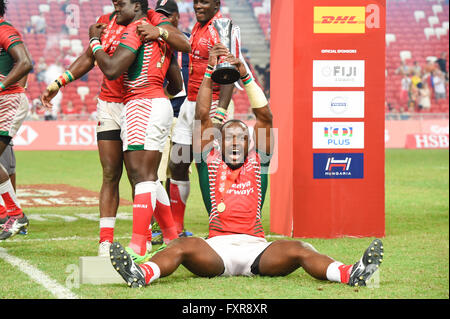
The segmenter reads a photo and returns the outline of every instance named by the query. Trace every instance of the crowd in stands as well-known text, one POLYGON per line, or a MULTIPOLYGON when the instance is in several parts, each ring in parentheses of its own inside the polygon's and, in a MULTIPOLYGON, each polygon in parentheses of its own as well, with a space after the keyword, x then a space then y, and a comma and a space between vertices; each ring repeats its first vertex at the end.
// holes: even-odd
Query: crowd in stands
POLYGON ((386 119, 407 119, 414 115, 428 116, 429 113, 440 114, 448 118, 449 107, 448 88, 448 54, 449 50, 448 25, 449 18, 448 1, 436 0, 387 0, 386 69, 386 119))
MULTIPOLYGON (((112 9, 110 0, 19 0, 9 2, 6 18, 12 22, 15 27, 21 30, 26 44, 33 58, 34 69, 29 78, 27 94, 33 106, 31 118, 40 119, 50 119, 95 118, 96 100, 102 76, 97 67, 86 76, 66 87, 55 101, 55 110, 49 113, 39 109, 39 96, 48 84, 73 62, 88 44, 87 33, 88 27, 102 14, 112 9)), ((386 101, 386 113, 391 115, 413 113, 448 113, 448 18, 448 0, 387 0, 386 101)), ((241 0, 241 5, 248 4, 252 8, 254 17, 259 23, 267 41, 270 41, 270 0, 241 0)), ((253 65, 248 51, 243 42, 243 53, 257 78, 257 82, 263 87, 266 95, 270 97, 270 63, 266 65, 253 65)), ((185 32, 190 32, 195 22, 192 0, 179 0, 180 20, 180 29, 185 32)), ((243 92, 237 89, 234 98, 236 113, 250 113, 248 100, 243 92)), ((226 5, 226 0, 221 1, 226 16, 230 17, 226 5)), ((149 4, 154 7, 157 0, 150 0, 149 4)))

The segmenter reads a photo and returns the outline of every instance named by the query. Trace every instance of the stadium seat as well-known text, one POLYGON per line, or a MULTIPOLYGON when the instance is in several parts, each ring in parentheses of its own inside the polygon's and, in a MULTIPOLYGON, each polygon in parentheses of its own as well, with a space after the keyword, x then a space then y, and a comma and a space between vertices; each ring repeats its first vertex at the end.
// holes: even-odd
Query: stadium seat
POLYGON ((387 33, 386 36, 386 45, 389 46, 391 42, 395 42, 396 40, 396 36, 395 34, 387 33))
POLYGON ((436 16, 429 16, 428 18, 428 22, 430 27, 434 27, 434 26, 439 24, 439 18, 436 16))
POLYGON ((422 10, 417 10, 414 12, 414 16, 416 20, 416 22, 420 22, 421 19, 425 19, 425 12, 422 10))
POLYGON ((426 37, 427 41, 428 40, 433 36, 435 36, 435 32, 434 28, 428 27, 426 28, 424 28, 424 33, 426 37))
POLYGON ((88 95, 90 91, 89 87, 85 86, 80 86, 77 88, 77 92, 83 102, 85 99, 86 95, 88 95))
POLYGON ((439 28, 435 28, 435 34, 437 38, 437 39, 441 39, 441 36, 446 36, 448 31, 447 29, 440 27, 439 28))

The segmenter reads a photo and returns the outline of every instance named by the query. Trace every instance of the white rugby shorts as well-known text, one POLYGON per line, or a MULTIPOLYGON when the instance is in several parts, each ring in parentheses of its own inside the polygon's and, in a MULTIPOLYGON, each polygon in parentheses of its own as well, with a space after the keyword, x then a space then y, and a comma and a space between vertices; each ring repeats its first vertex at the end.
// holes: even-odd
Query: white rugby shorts
MULTIPOLYGON (((179 144, 188 145, 192 145, 192 141, 193 135, 195 114, 196 102, 190 101, 189 102, 187 98, 180 108, 177 123, 175 126, 172 139, 172 142, 179 144)), ((210 112, 211 118, 215 114, 219 101, 212 101, 210 112)))
POLYGON ((25 93, 15 93, 13 94, 0 95, 0 134, 7 136, 14 137, 17 132, 25 119, 29 111, 29 104, 28 99, 25 93))
POLYGON ((251 271, 251 267, 257 258, 271 243, 264 238, 243 234, 235 234, 233 235, 225 235, 212 237, 205 240, 216 253, 220 256, 223 261, 225 268, 224 272, 221 276, 255 276, 251 271))
POLYGON ((119 130, 121 129, 120 124, 120 117, 124 107, 123 103, 108 102, 98 99, 97 108, 97 125, 96 129, 97 133, 108 131, 119 130))
POLYGON ((126 103, 121 115, 121 137, 123 144, 123 151, 146 150, 163 152, 169 134, 173 119, 173 110, 170 101, 166 98, 156 98, 154 99, 138 99, 132 100, 126 103))

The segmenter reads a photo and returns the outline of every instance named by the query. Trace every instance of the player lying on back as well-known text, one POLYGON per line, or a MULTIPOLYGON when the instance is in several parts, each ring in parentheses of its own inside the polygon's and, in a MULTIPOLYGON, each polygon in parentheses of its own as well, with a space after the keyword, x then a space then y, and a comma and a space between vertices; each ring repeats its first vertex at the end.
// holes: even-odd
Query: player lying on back
POLYGON ((130 287, 142 287, 161 277, 170 276, 181 264, 193 273, 202 277, 229 276, 286 276, 301 267, 314 278, 344 283, 354 286, 363 286, 370 277, 377 271, 383 257, 383 247, 380 239, 375 239, 366 250, 360 260, 352 265, 346 265, 320 253, 309 244, 301 241, 293 240, 277 240, 273 242, 266 241, 261 221, 261 211, 267 186, 267 172, 262 172, 268 167, 272 153, 272 113, 262 90, 248 74, 240 61, 230 54, 222 44, 216 44, 210 52, 209 64, 198 95, 195 118, 201 124, 196 126, 202 135, 194 141, 201 188, 205 206, 209 213, 209 239, 190 237, 180 238, 173 241, 163 250, 156 253, 148 262, 138 265, 133 262, 123 247, 117 242, 113 243, 110 252, 112 265, 130 287), (209 115, 212 98, 213 84, 211 78, 211 73, 217 63, 218 56, 228 55, 227 60, 238 67, 256 119, 254 130, 255 148, 249 150, 250 133, 246 124, 237 120, 226 121, 215 136, 220 140, 214 142, 215 129, 209 115))

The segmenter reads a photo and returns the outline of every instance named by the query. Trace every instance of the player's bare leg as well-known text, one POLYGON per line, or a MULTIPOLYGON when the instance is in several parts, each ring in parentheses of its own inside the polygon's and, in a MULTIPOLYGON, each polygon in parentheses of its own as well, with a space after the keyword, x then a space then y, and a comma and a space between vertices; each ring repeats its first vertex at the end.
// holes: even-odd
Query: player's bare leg
POLYGON ((122 246, 117 242, 112 245, 110 254, 111 258, 111 262, 114 267, 127 283, 131 287, 142 287, 161 277, 169 276, 181 265, 185 266, 187 269, 196 275, 203 277, 211 277, 220 276, 224 270, 224 265, 222 260, 212 248, 201 238, 190 237, 188 238, 184 237, 173 241, 163 250, 154 255, 150 261, 139 266, 131 260, 130 256, 122 246))
POLYGON ((119 194, 119 185, 123 169, 123 159, 122 142, 119 140, 98 140, 98 147, 100 160, 102 167, 103 176, 102 185, 99 196, 100 224, 100 237, 99 256, 109 256, 109 245, 113 242, 115 222, 120 199, 119 194))
POLYGON ((327 280, 344 283, 353 286, 364 286, 374 273, 378 271, 378 268, 382 261, 384 252, 382 243, 379 239, 375 239, 368 247, 359 261, 352 265, 345 265, 317 251, 310 245, 300 241, 282 240, 275 241, 265 250, 261 256, 258 269, 260 275, 267 276, 283 276, 288 274, 302 266, 306 272, 313 277, 320 280, 327 280))
MULTIPOLYGON (((12 184, 8 174, 4 168, 0 163, 0 197, 1 195, 5 204, 6 216, 7 220, 5 221, 1 230, 0 236, 0 240, 4 240, 14 236, 22 230, 26 230, 29 224, 29 222, 27 218, 23 212, 18 201, 16 197, 15 191, 12 184)), ((0 141, 0 155, 3 153, 9 142, 0 141)))

